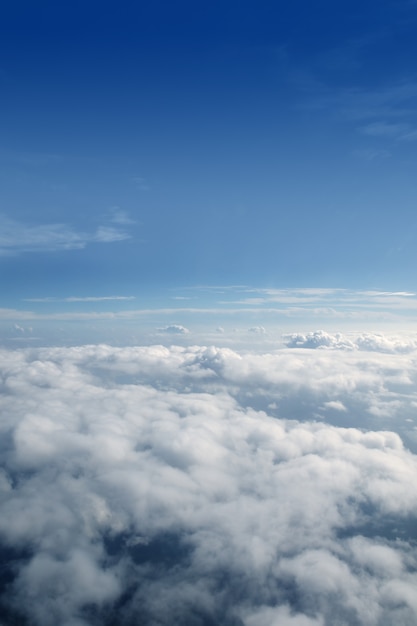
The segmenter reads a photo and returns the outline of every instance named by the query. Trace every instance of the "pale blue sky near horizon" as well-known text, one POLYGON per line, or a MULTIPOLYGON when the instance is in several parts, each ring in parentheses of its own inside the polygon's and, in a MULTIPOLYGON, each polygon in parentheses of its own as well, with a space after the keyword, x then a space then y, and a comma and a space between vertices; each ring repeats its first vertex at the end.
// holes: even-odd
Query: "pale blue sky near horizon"
POLYGON ((416 194, 417 138, 417 4, 409 0, 352 2, 302 1, 296 3, 250 2, 197 3, 173 2, 72 3, 68 5, 23 2, 3 8, 0 29, 0 78, 2 125, 0 152, 0 265, 3 317, 6 323, 39 320, 82 320, 84 315, 137 319, 147 316, 137 310, 163 310, 161 327, 189 326, 190 317, 210 308, 220 310, 210 316, 221 322, 222 308, 249 309, 246 327, 265 325, 266 307, 280 308, 291 290, 297 306, 282 314, 284 320, 304 310, 306 320, 314 307, 318 323, 352 318, 353 306, 345 294, 354 294, 358 324, 379 324, 381 315, 391 326, 402 325, 399 309, 413 327, 415 295, 416 283, 417 240, 416 194), (299 289, 330 289, 318 304, 302 302, 299 289), (224 286, 228 295, 223 301, 217 290, 196 288, 224 286), (261 291, 258 301, 251 299, 250 290, 261 291), (381 293, 375 317, 375 292, 381 293), (357 315, 366 307, 367 317, 357 315))

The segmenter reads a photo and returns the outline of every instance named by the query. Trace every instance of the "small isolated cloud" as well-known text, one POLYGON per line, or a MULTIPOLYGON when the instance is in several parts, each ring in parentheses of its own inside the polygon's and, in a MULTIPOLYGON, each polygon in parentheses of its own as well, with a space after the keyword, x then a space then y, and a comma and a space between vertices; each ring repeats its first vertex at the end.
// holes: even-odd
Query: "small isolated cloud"
POLYGON ((266 329, 262 326, 255 326, 248 329, 249 334, 250 333, 259 334, 266 334, 266 329))
POLYGON ((121 225, 130 225, 135 223, 135 220, 131 219, 127 211, 123 210, 119 207, 116 206, 111 209, 111 222, 121 225))
POLYGON ((81 249, 91 243, 109 243, 127 239, 131 236, 124 231, 113 227, 101 226, 93 233, 81 232, 66 224, 54 224, 32 225, 26 224, 10 219, 5 216, 0 216, 0 255, 14 255, 29 252, 50 252, 81 249))
POLYGON ((141 190, 141 191, 145 191, 149 190, 149 186, 145 178, 140 176, 136 176, 132 178, 132 181, 136 184, 137 188, 141 190))
POLYGON ((188 334, 191 331, 185 327, 181 325, 174 324, 163 327, 161 328, 156 329, 160 332, 171 334, 178 335, 188 334))
POLYGON ((32 332, 32 328, 31 327, 27 328, 25 328, 17 324, 14 324, 13 326, 14 330, 20 333, 31 332, 32 332))
POLYGON ((14 323, 11 328, 9 333, 5 332, 3 336, 7 341, 29 342, 36 341, 39 339, 33 335, 33 328, 30 326, 27 327, 14 323))
POLYGON ((330 409, 338 411, 346 412, 347 410, 343 403, 339 401, 329 401, 324 403, 324 407, 328 409, 330 409))

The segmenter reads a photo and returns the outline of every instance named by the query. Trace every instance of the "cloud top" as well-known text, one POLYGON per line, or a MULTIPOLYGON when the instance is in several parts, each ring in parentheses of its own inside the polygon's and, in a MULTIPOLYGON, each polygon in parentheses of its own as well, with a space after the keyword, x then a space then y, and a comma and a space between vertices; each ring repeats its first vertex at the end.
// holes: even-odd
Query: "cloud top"
POLYGON ((3 624, 14 624, 20 615, 36 626, 111 624, 193 624, 323 626, 331 623, 411 626, 417 619, 415 595, 417 553, 412 531, 417 512, 417 458, 385 424, 398 424, 397 415, 414 411, 411 379, 416 375, 415 363, 408 355, 350 350, 286 350, 260 355, 213 347, 160 346, 121 348, 90 346, 0 351, 2 443, 0 542, 6 574, 1 599, 3 624), (336 420, 333 424, 317 417, 321 411, 336 420))

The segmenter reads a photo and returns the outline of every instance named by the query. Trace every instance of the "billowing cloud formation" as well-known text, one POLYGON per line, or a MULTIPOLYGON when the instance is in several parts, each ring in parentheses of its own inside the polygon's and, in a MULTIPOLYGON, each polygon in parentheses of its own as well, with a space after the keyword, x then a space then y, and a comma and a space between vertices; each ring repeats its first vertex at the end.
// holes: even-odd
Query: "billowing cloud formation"
POLYGON ((297 348, 308 348, 312 349, 317 348, 329 348, 350 349, 354 349, 355 345, 353 342, 339 333, 333 335, 320 330, 304 334, 299 334, 299 333, 290 335, 286 344, 288 347, 297 348))
POLYGON ((74 348, 50 348, 0 352, 2 469, 0 476, 1 509, 0 534, 3 563, 2 624, 14 624, 20 615, 23 623, 42 626, 133 625, 320 626, 365 624, 411 626, 417 622, 416 582, 417 554, 414 534, 417 512, 417 459, 396 434, 398 413, 404 417, 415 410, 415 355, 356 351, 286 349, 269 354, 239 354, 229 349, 165 347, 113 348, 103 345, 74 348), (324 421, 335 414, 341 425, 324 421))
POLYGON ((398 352, 411 352, 417 349, 417 342, 415 338, 407 337, 388 337, 382 334, 368 333, 364 333, 355 337, 348 337, 341 333, 333 334, 320 330, 305 334, 297 333, 286 336, 286 346, 293 348, 310 348, 308 349, 324 348, 352 350, 357 349, 361 350, 393 353, 398 352))

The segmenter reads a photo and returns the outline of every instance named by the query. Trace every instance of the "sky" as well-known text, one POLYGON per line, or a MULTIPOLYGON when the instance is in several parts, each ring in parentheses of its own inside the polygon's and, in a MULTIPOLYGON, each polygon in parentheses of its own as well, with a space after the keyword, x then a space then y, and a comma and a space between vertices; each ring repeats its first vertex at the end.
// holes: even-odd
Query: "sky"
POLYGON ((0 626, 394 626, 417 624, 417 322, 415 175, 417 160, 417 3, 413 0, 215 1, 16 2, 0 7, 0 626))
MULTIPOLYGON (((417 81, 415 73, 417 6, 412 0, 320 2, 191 2, 53 3, 9 2, 2 9, 0 31, 0 77, 2 130, 0 152, 0 261, 3 319, 19 323, 14 311, 40 315, 114 312, 175 307, 192 287, 237 286, 272 289, 319 288, 414 293, 416 252, 415 179, 417 128, 416 119, 417 81)), ((216 307, 219 299, 193 292, 200 308, 216 307)), ((180 314, 164 321, 183 325, 180 314)))

